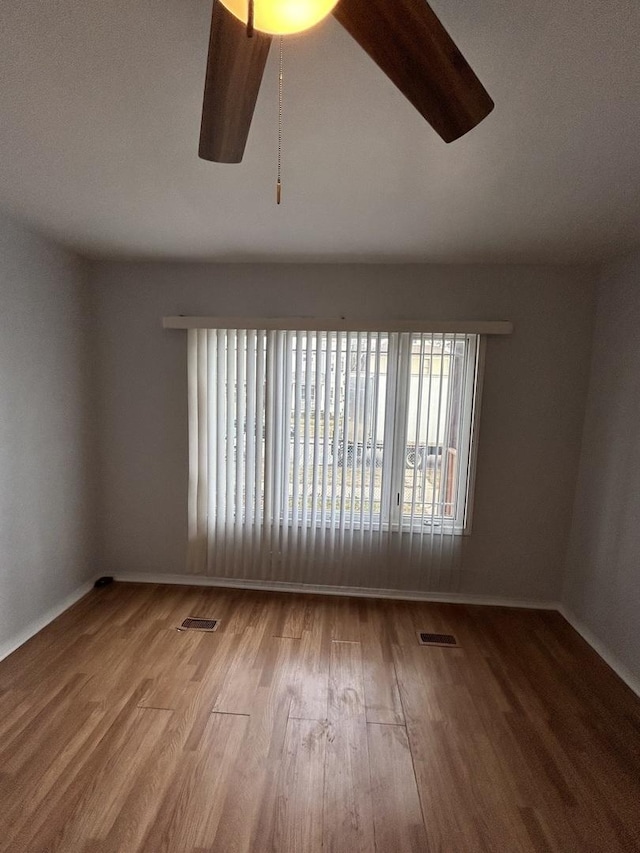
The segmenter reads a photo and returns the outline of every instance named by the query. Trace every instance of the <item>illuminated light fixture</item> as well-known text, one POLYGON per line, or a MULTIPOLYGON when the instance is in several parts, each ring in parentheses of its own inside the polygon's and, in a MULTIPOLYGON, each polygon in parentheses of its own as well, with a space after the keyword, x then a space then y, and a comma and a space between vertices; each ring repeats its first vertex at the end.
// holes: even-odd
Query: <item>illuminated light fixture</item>
MULTIPOLYGON (((273 35, 288 35, 304 31, 312 27, 328 16, 337 4, 338 0, 254 0, 254 15, 253 24, 256 30, 273 35)), ((248 20, 248 0, 221 0, 223 6, 242 22, 246 24, 248 20)))

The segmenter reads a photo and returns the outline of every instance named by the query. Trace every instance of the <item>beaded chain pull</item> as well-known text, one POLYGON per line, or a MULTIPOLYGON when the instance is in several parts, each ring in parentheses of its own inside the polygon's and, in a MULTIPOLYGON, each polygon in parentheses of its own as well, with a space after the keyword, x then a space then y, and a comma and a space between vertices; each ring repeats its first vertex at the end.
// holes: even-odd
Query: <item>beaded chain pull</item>
POLYGON ((282 138, 282 123, 283 101, 283 39, 281 35, 280 40, 279 65, 278 92, 278 140, 277 165, 276 201, 278 205, 281 203, 281 192, 282 188, 281 179, 281 160, 282 138))

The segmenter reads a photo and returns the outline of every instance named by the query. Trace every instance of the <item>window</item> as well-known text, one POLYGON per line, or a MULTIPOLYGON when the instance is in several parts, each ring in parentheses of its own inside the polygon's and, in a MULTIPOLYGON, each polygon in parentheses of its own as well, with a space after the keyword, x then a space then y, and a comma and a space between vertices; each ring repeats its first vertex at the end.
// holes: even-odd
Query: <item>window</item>
POLYGON ((470 530, 474 464, 485 336, 511 334, 513 327, 509 321, 460 321, 431 324, 402 320, 350 329, 346 320, 248 319, 180 316, 163 318, 164 328, 188 329, 189 477, 188 522, 188 571, 244 581, 366 588, 374 590, 452 590, 460 587, 463 568, 463 534, 470 530))
POLYGON ((328 527, 343 530, 462 533, 469 521, 469 492, 479 340, 476 334, 444 334, 393 332, 222 330, 194 331, 200 337, 192 373, 200 367, 200 399, 195 403, 201 422, 206 408, 208 514, 245 527, 265 518, 279 526, 293 528, 328 527))
POLYGON ((287 389, 284 424, 289 434, 277 443, 290 445, 284 448, 287 499, 282 512, 291 522, 328 523, 340 512, 352 524, 373 527, 394 522, 412 530, 434 524, 460 529, 464 527, 477 341, 477 336, 297 332, 290 334, 285 362, 287 389))

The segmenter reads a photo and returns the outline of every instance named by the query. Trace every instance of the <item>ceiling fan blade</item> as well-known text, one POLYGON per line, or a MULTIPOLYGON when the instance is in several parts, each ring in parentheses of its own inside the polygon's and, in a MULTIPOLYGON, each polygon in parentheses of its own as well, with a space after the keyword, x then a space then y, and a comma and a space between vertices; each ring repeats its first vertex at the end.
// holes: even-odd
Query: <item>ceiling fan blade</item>
POLYGON ((206 75, 199 147, 199 155, 202 159, 223 163, 239 163, 242 159, 271 41, 271 36, 255 31, 252 38, 248 38, 246 26, 227 10, 218 0, 214 0, 206 75))
POLYGON ((370 56, 446 142, 455 140, 473 128, 492 111, 494 103, 434 13, 425 0, 340 0, 332 14, 370 56))

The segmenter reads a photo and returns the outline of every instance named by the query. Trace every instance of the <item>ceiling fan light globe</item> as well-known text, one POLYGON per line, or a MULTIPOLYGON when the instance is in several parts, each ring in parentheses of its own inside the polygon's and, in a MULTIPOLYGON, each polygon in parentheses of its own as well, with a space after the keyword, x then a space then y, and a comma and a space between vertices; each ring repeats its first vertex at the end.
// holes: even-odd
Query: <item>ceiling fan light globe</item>
MULTIPOLYGON (((338 0, 254 0, 254 25, 256 30, 273 35, 288 35, 304 31, 312 27, 328 16, 337 4, 338 0)), ((248 11, 248 0, 221 0, 222 4, 236 17, 243 23, 247 23, 248 11)))

